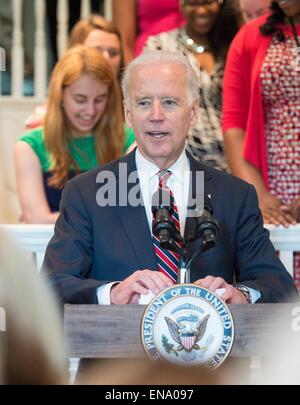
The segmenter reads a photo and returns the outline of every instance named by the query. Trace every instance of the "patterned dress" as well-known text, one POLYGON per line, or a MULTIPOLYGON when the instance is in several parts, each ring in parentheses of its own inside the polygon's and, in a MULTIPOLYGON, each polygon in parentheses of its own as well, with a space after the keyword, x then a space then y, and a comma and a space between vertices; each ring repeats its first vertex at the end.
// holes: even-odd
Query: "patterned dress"
POLYGON ((187 148, 194 158, 218 169, 228 171, 228 164, 224 152, 223 138, 221 126, 222 92, 222 85, 224 70, 224 63, 217 63, 211 73, 207 73, 199 64, 193 53, 188 50, 184 44, 182 29, 176 29, 154 36, 150 36, 147 41, 144 50, 161 50, 180 53, 187 57, 197 76, 199 85, 199 91, 200 109, 196 126, 189 131, 187 142, 187 148))
MULTIPOLYGON (((263 106, 264 106, 268 172, 270 185, 270 193, 282 200, 284 204, 288 204, 300 196, 300 63, 296 48, 296 43, 294 37, 287 37, 285 42, 280 42, 274 37, 273 37, 262 67, 260 76, 262 85, 263 106)), ((294 257, 294 276, 299 292, 300 290, 300 253, 296 253, 294 257)))

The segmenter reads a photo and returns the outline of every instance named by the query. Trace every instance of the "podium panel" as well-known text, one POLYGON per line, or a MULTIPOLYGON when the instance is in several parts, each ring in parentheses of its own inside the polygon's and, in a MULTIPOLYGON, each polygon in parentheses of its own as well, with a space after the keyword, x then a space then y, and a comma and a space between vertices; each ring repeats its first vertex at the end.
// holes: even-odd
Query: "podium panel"
MULTIPOLYGON (((119 358, 146 357, 142 344, 140 328, 143 315, 146 307, 142 305, 113 305, 109 306, 97 305, 65 305, 64 312, 64 326, 69 348, 69 357, 90 358, 119 358)), ((300 302, 292 304, 263 304, 241 305, 228 305, 234 318, 235 330, 235 337, 230 357, 251 357, 255 356, 264 357, 274 355, 275 342, 281 341, 284 346, 298 342, 298 348, 300 343, 300 302)))

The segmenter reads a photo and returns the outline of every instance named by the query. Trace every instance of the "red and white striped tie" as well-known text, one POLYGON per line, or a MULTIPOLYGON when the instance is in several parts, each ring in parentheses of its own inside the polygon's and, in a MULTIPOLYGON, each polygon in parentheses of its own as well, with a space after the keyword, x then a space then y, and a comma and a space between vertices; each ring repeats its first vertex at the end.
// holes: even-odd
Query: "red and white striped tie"
MULTIPOLYGON (((177 279, 177 275, 179 266, 180 255, 172 251, 162 248, 160 245, 159 239, 153 235, 153 243, 158 263, 158 270, 161 271, 175 283, 177 279)), ((170 195, 170 201, 173 206, 173 210, 172 219, 175 224, 177 230, 180 234, 180 225, 179 220, 178 209, 172 191, 167 187, 166 183, 172 173, 168 170, 162 170, 158 172, 159 183, 159 187, 167 191, 170 195)))

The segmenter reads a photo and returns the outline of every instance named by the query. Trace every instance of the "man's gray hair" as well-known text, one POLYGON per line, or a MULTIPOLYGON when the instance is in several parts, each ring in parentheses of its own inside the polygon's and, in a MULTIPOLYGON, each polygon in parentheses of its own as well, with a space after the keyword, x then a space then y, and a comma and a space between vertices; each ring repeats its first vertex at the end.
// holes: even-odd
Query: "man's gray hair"
POLYGON ((192 67, 187 59, 183 55, 173 52, 169 52, 157 50, 152 51, 147 51, 133 60, 127 67, 124 72, 121 83, 123 94, 125 101, 128 99, 128 90, 129 90, 131 74, 133 69, 139 66, 153 66, 163 64, 177 64, 182 66, 185 68, 187 75, 187 94, 190 105, 199 98, 199 86, 197 77, 192 67))

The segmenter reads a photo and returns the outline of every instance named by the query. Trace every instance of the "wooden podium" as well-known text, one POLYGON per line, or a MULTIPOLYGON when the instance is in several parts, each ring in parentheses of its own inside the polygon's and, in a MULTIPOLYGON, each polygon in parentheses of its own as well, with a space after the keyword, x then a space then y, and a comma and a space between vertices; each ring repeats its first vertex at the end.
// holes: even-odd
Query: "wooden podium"
MULTIPOLYGON (((140 328, 141 322, 146 306, 136 305, 114 305, 110 306, 94 305, 65 305, 64 318, 64 326, 69 348, 69 357, 88 358, 118 358, 141 357, 146 356, 142 345, 140 328)), ((274 354, 274 342, 278 339, 285 339, 285 343, 296 340, 300 345, 300 332, 294 331, 292 326, 298 309, 298 318, 300 314, 300 302, 292 304, 264 304, 242 305, 229 305, 233 315, 235 327, 235 338, 230 357, 264 357, 274 354)))

